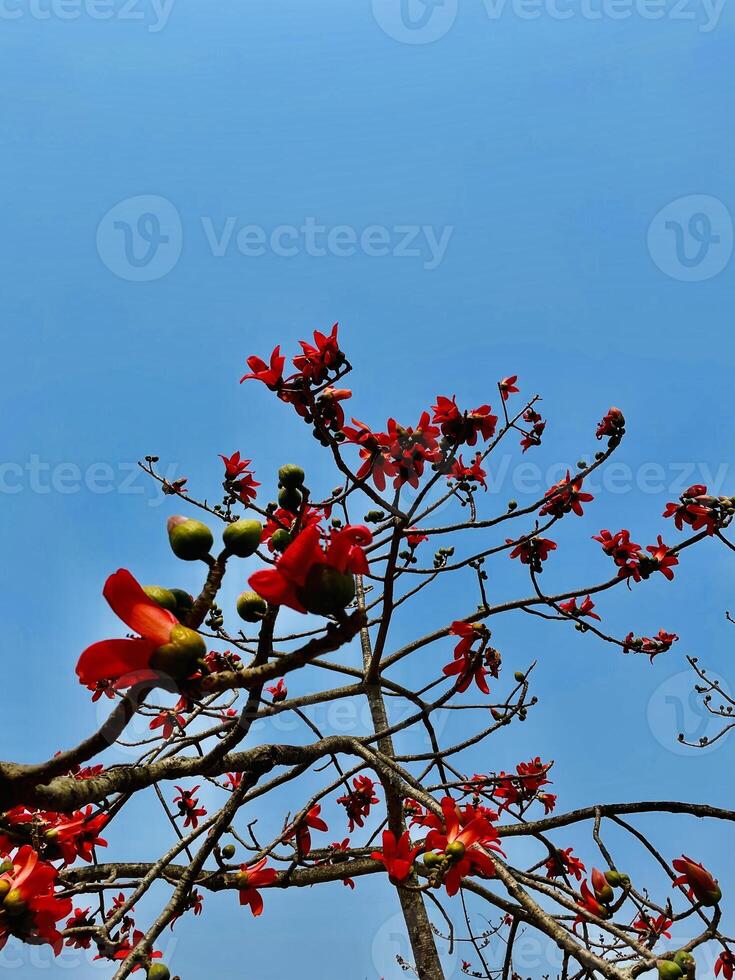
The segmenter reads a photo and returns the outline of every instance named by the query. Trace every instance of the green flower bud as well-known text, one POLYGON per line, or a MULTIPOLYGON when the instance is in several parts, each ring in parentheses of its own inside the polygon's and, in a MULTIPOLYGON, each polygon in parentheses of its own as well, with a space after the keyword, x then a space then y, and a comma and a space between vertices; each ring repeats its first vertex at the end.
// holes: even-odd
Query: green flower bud
POLYGON ((464 844, 459 840, 455 840, 447 845, 445 849, 445 854, 453 860, 459 861, 464 857, 466 849, 464 844))
POLYGON ((309 612, 320 615, 333 615, 343 610, 354 598, 356 589, 354 576, 350 574, 344 574, 327 565, 319 564, 312 567, 307 577, 305 585, 299 592, 299 596, 304 606, 309 612))
POLYGON ((305 474, 302 468, 294 464, 286 464, 279 469, 278 474, 279 483, 283 487, 294 488, 298 488, 302 486, 305 478, 305 474))
POLYGON ((679 965, 672 960, 658 960, 657 965, 660 980, 679 980, 685 975, 679 965))
POLYGON ((208 527, 200 521, 180 516, 171 516, 167 525, 170 545, 175 555, 183 560, 191 561, 205 558, 209 553, 213 544, 213 536, 208 527))
POLYGON ((9 880, 5 879, 0 879, 0 902, 1 904, 5 897, 11 889, 11 884, 9 880))
POLYGON ((236 849, 234 845, 230 843, 224 846, 221 851, 222 857, 228 860, 232 859, 236 853, 236 849))
POLYGON ((514 676, 515 680, 520 683, 524 681, 525 681, 526 678, 524 673, 520 671, 515 671, 514 676))
POLYGON ((148 968, 147 975, 147 980, 170 980, 170 972, 167 966, 162 963, 154 963, 148 968))
POLYGON ((175 596, 172 591, 160 586, 153 585, 151 586, 143 586, 143 590, 147 596, 160 606, 172 612, 176 612, 177 601, 175 596))
POLYGON ((158 648, 154 653, 151 659, 151 667, 176 679, 183 679, 189 676, 195 671, 198 660, 206 655, 206 645, 204 639, 196 632, 182 625, 176 625, 172 629, 169 643, 158 648))
POLYGON ((254 554, 260 543, 263 527, 259 521, 252 519, 242 519, 227 525, 223 533, 223 541, 228 550, 234 555, 241 558, 246 558, 254 554))
POLYGON ((605 872, 605 877, 608 883, 609 884, 614 887, 627 887, 630 883, 629 875, 613 870, 609 870, 605 872))
POLYGON ((238 598, 236 604, 237 611, 239 615, 244 621, 253 623, 261 621, 267 613, 267 604, 265 600, 255 592, 249 591, 244 591, 238 598))
POLYGON ((696 961, 690 952, 681 949, 674 954, 674 962, 686 973, 693 977, 696 966, 696 961))
POLYGON ((26 910, 26 906, 21 896, 20 891, 16 888, 12 888, 5 896, 3 900, 3 910, 12 916, 24 914, 26 910))
POLYGON ((278 500, 279 506, 292 513, 297 513, 301 505, 302 500, 302 496, 300 492, 296 487, 288 486, 281 489, 278 494, 278 500))
POLYGON ((191 609, 193 605, 193 597, 184 590, 176 588, 172 588, 165 591, 170 592, 174 597, 176 601, 176 606, 173 612, 180 620, 184 620, 191 609))
POLYGON ((283 552, 292 541, 292 535, 284 528, 278 528, 271 536, 270 541, 272 546, 276 551, 283 552))
POLYGON ((427 868, 434 868, 441 864, 443 859, 441 855, 432 851, 424 853, 422 860, 427 868))

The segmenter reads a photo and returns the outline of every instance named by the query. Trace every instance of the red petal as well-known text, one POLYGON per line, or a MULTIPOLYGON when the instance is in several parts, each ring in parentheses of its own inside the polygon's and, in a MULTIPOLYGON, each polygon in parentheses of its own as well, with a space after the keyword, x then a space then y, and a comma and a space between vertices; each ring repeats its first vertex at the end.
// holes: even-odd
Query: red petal
POLYGON ((135 671, 140 671, 148 668, 150 659, 157 645, 147 640, 137 639, 117 639, 101 641, 90 646, 80 656, 76 669, 81 683, 87 685, 96 683, 101 680, 121 678, 135 671))
POLYGON ((256 572, 249 578, 248 583, 253 590, 272 605, 285 605, 299 612, 307 612, 299 601, 292 585, 278 570, 268 569, 256 572))
POLYGON ((118 617, 135 632, 159 646, 169 642, 172 627, 178 624, 176 617, 169 611, 164 609, 148 597, 131 573, 125 569, 120 569, 107 579, 103 592, 105 598, 118 617))

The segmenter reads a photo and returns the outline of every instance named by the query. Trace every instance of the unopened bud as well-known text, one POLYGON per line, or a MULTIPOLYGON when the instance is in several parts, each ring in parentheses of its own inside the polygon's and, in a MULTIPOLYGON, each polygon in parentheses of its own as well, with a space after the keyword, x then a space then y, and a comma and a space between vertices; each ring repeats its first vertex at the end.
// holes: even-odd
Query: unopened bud
POLYGON ((182 516, 171 516, 168 521, 167 525, 169 540, 172 550, 176 556, 183 560, 191 561, 206 558, 213 546, 213 537, 209 528, 200 521, 182 516))

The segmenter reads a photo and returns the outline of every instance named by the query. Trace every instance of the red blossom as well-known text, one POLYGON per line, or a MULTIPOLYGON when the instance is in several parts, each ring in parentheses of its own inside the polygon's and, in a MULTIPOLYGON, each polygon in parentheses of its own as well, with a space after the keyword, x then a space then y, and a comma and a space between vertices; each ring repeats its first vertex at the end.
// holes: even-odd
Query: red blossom
POLYGON ((0 950, 4 947, 9 936, 13 935, 25 942, 49 943, 57 956, 63 947, 63 939, 55 925, 59 920, 69 915, 72 908, 72 900, 55 898, 54 890, 57 879, 57 870, 51 864, 41 860, 35 849, 29 845, 23 845, 8 862, 10 867, 0 874, 0 950))
POLYGON ((335 323, 332 328, 330 334, 326 335, 318 331, 314 331, 314 345, 310 344, 305 341, 299 341, 303 353, 293 358, 293 363, 297 370, 302 376, 310 381, 318 384, 325 380, 329 372, 339 366, 344 361, 344 356, 339 348, 337 336, 339 324, 335 323))
POLYGON ((673 886, 687 886, 690 896, 703 905, 708 906, 716 905, 720 901, 722 894, 717 882, 710 873, 703 865, 682 854, 681 857, 673 861, 673 868, 681 874, 673 881, 673 886))
POLYGON ((320 530, 315 524, 300 533, 286 549, 278 560, 275 568, 256 572, 249 579, 250 587, 272 605, 285 605, 299 612, 320 612, 324 595, 333 581, 332 572, 342 576, 367 573, 368 565, 362 547, 372 541, 372 535, 369 529, 362 525, 348 526, 340 530, 332 530, 326 550, 322 546, 320 530))
POLYGON ((369 815, 371 806, 379 801, 375 793, 375 783, 370 777, 361 775, 353 778, 353 788, 341 797, 337 798, 336 802, 344 806, 349 820, 349 829, 352 833, 356 827, 363 827, 365 818, 369 815))
POLYGON ((179 795, 173 799, 178 805, 180 815, 185 816, 184 827, 191 827, 195 829, 198 828, 199 818, 205 816, 207 812, 205 808, 198 806, 199 800, 194 797, 194 793, 199 789, 199 784, 190 790, 185 790, 178 786, 174 787, 179 791, 179 795))
POLYGON ((285 365, 285 357, 280 355, 280 344, 273 351, 270 357, 270 363, 266 364, 262 359, 254 355, 247 358, 247 363, 251 373, 247 373, 240 379, 240 383, 249 379, 254 379, 262 382, 272 390, 276 390, 283 381, 283 369, 285 365))
POLYGON ((449 897, 456 894, 464 877, 478 873, 484 877, 495 877, 495 866, 489 852, 493 850, 503 853, 500 846, 498 833, 483 814, 470 807, 460 811, 453 799, 447 796, 441 802, 443 825, 440 829, 432 828, 426 838, 426 848, 440 853, 451 862, 443 880, 449 897))
POLYGON ((587 616, 596 620, 600 621, 600 616, 592 611, 596 606, 589 595, 587 595, 578 608, 575 597, 565 602, 559 603, 559 608, 566 614, 575 618, 587 616))
POLYGON ((514 393, 518 393, 520 389, 516 385, 516 383, 518 376, 514 375, 503 378, 498 384, 503 401, 507 401, 510 394, 514 393))
POLYGON ((423 848, 419 846, 411 847, 408 831, 404 831, 398 840, 390 830, 384 830, 382 836, 382 851, 373 851, 370 857, 383 863, 388 873, 391 883, 398 884, 405 880, 409 875, 416 856, 423 848))
MULTIPOLYGON (((107 579, 103 594, 113 611, 130 629, 139 634, 139 638, 105 640, 88 646, 80 657, 76 668, 81 684, 96 687, 100 681, 115 681, 115 686, 124 687, 146 680, 154 680, 159 677, 152 660, 158 649, 179 640, 186 644, 195 656, 198 652, 196 641, 203 643, 195 633, 180 624, 175 615, 150 599, 129 571, 121 568, 107 579)), ((181 644, 182 662, 185 666, 192 661, 181 644)))
POLYGON ((522 563, 530 565, 534 571, 540 572, 542 563, 547 560, 549 553, 557 548, 556 542, 539 536, 517 542, 512 539, 506 539, 506 544, 514 546, 509 555, 511 559, 519 558, 522 563))
POLYGON ((582 491, 583 477, 579 476, 572 479, 567 469, 566 477, 550 488, 545 495, 545 502, 538 512, 542 516, 550 514, 556 518, 560 518, 571 511, 578 516, 583 516, 582 503, 590 502, 595 498, 590 494, 582 491))
POLYGON ((624 433, 625 421, 623 414, 619 408, 611 407, 598 425, 596 432, 596 437, 598 440, 608 436, 609 440, 609 446, 613 448, 618 445, 624 433))
POLYGON ((547 878, 553 878, 568 874, 580 881, 583 875, 586 871, 586 867, 577 857, 573 855, 573 848, 570 847, 564 850, 557 850, 553 856, 549 857, 544 866, 546 868, 547 878))
POLYGON ((714 974, 717 976, 722 973, 724 980, 732 980, 735 973, 735 956, 729 949, 724 949, 720 954, 714 966, 714 974))
POLYGON ((439 426, 443 435, 452 443, 456 445, 464 444, 474 446, 479 435, 485 442, 494 435, 497 423, 497 416, 492 415, 490 405, 483 405, 471 411, 461 411, 456 404, 456 395, 450 399, 444 396, 438 396, 436 405, 432 406, 433 416, 432 421, 439 426))
POLYGON ((671 934, 668 930, 674 922, 664 914, 660 913, 655 919, 651 919, 642 915, 633 923, 633 928, 647 937, 653 939, 657 939, 662 936, 671 940, 671 934))
POLYGON ((276 684, 267 686, 266 688, 267 692, 271 694, 274 703, 278 703, 287 699, 288 693, 284 678, 279 678, 276 684))
POLYGON ((257 889, 272 885, 277 877, 277 872, 274 868, 266 868, 267 858, 263 858, 251 866, 243 864, 237 878, 240 905, 248 905, 254 917, 261 916, 264 905, 262 897, 257 889))
POLYGON ((297 824, 292 835, 296 840, 296 844, 299 857, 303 859, 308 856, 311 850, 311 830, 315 830, 326 832, 328 827, 324 820, 320 817, 321 809, 321 805, 316 805, 311 807, 302 819, 297 824))
POLYGON ((481 456, 478 452, 470 466, 465 465, 461 454, 454 461, 449 474, 447 475, 448 479, 454 479, 459 482, 478 483, 485 490, 487 490, 486 478, 487 474, 485 470, 481 465, 481 456))

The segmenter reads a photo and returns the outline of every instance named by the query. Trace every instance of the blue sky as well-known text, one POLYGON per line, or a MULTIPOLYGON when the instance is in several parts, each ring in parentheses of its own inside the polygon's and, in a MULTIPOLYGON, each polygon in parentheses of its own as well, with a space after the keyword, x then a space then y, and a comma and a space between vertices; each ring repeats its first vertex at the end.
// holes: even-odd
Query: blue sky
MULTIPOLYGON (((377 426, 389 413, 411 422, 437 393, 457 393, 471 405, 493 398, 497 378, 518 372, 524 392, 539 391, 550 422, 545 443, 522 472, 514 455, 495 475, 499 502, 543 487, 552 468, 597 449, 593 427, 611 403, 624 408, 629 428, 617 477, 607 483, 588 522, 569 528, 551 582, 594 581, 608 570, 587 534, 622 524, 654 541, 664 502, 693 481, 735 492, 729 394, 735 356, 729 307, 733 276, 732 8, 701 3, 496 3, 461 0, 426 9, 420 0, 341 3, 266 2, 121 6, 5 0, 0 15, 2 102, 3 437, 0 517, 6 564, 0 599, 8 668, 2 704, 2 757, 36 760, 86 735, 99 717, 72 673, 79 650, 116 627, 99 594, 106 574, 122 564, 150 582, 172 578, 163 525, 171 510, 135 472, 134 461, 151 451, 203 493, 218 489, 219 453, 242 449, 264 478, 288 458, 305 462, 327 490, 333 479, 295 421, 258 388, 237 385, 246 356, 341 321, 343 342, 355 366, 353 411, 377 426)), ((606 623, 620 631, 675 630, 682 641, 653 667, 576 635, 515 617, 496 624, 496 638, 513 670, 536 659, 541 708, 467 764, 506 769, 532 753, 555 759, 561 805, 657 796, 729 803, 722 774, 731 767, 731 742, 708 754, 684 753, 674 746, 677 713, 697 732, 683 657, 695 653, 732 685, 732 561, 723 549, 708 545, 684 560, 675 580, 603 600, 606 623)), ((255 925, 228 896, 209 900, 209 917, 178 931, 170 962, 184 976, 241 976, 278 978, 298 961, 305 978, 397 976, 390 954, 402 948, 386 883, 370 879, 348 896, 340 885, 307 894, 267 896, 271 913, 255 925)), ((118 857, 136 856, 167 838, 143 803, 113 843, 118 857)), ((671 820, 655 824, 666 854, 692 846, 693 825, 671 820)), ((12 946, 1 956, 17 978, 33 977, 46 960, 12 946)), ((714 866, 729 840, 717 826, 697 841, 699 857, 714 866)), ((78 958, 44 971, 48 977, 108 975, 78 958)), ((501 564, 490 572, 493 595, 522 587, 501 564)), ((463 600, 460 586, 444 597, 443 623, 463 600)), ((187 567, 179 583, 194 590, 197 576, 187 567)))

